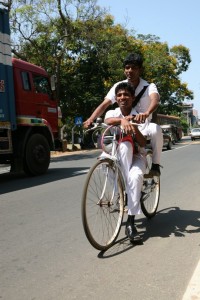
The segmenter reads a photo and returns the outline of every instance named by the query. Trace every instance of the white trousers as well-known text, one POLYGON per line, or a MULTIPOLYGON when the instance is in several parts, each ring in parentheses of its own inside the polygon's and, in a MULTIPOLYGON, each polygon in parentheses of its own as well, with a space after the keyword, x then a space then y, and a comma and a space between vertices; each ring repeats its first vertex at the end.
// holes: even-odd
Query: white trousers
POLYGON ((152 158, 152 162, 155 164, 160 164, 161 159, 161 155, 163 146, 163 136, 161 127, 155 123, 148 123, 147 128, 146 126, 147 134, 151 140, 152 152, 153 150, 152 158))
POLYGON ((133 151, 131 143, 126 141, 127 142, 121 142, 118 149, 119 153, 119 156, 123 173, 125 177, 127 190, 126 191, 128 199, 128 213, 129 215, 133 215, 140 214, 141 212, 140 202, 141 192, 143 181, 143 175, 146 169, 146 158, 145 154, 134 154, 133 156, 133 151))

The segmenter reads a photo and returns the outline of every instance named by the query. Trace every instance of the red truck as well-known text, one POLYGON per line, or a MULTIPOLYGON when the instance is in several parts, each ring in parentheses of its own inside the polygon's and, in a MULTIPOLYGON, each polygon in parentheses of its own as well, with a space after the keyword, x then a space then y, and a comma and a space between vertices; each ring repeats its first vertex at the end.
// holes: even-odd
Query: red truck
POLYGON ((17 59, 11 57, 10 33, 9 24, 9 16, 7 10, 0 8, 0 164, 11 164, 11 171, 19 171, 23 170, 26 174, 34 176, 45 173, 48 169, 50 161, 50 151, 56 149, 56 146, 61 145, 59 129, 59 112, 58 102, 55 97, 55 85, 53 79, 49 77, 46 71, 40 67, 21 60, 17 59))

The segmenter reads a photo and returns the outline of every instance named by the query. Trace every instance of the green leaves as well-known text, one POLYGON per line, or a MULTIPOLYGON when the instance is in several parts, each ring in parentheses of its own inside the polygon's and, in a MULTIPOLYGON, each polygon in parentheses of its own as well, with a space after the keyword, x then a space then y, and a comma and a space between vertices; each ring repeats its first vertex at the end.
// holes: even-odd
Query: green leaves
POLYGON ((175 112, 179 113, 180 107, 177 105, 186 99, 193 99, 193 92, 187 89, 187 84, 181 82, 180 75, 188 69, 191 59, 188 49, 182 45, 174 46, 170 49, 167 43, 162 43, 156 35, 145 35, 139 34, 135 36, 135 31, 129 31, 120 24, 115 25, 113 17, 97 5, 97 0, 72 1, 33 0, 19 1, 13 1, 11 8, 11 25, 13 45, 13 49, 16 56, 25 58, 26 60, 42 66, 51 74, 56 74, 58 95, 62 109, 64 119, 73 120, 74 116, 81 115, 86 119, 103 99, 112 85, 116 82, 124 79, 122 63, 125 56, 129 53, 136 51, 141 51, 145 59, 143 76, 146 80, 157 84, 161 97, 160 112, 165 113, 175 112))

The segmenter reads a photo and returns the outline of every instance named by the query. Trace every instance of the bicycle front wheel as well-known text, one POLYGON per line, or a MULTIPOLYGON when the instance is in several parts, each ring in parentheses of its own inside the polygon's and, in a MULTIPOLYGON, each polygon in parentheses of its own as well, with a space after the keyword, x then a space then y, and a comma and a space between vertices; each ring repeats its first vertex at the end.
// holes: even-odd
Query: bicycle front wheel
POLYGON ((144 214, 147 218, 152 218, 156 214, 159 202, 160 192, 160 178, 158 177, 154 177, 150 178, 144 178, 143 185, 143 189, 141 199, 141 208, 144 214))
POLYGON ((92 246, 99 250, 107 250, 116 240, 120 230, 124 211, 124 197, 122 183, 118 174, 118 170, 114 163, 111 159, 104 159, 97 162, 90 170, 87 177, 82 198, 82 218, 84 230, 87 237, 92 246))

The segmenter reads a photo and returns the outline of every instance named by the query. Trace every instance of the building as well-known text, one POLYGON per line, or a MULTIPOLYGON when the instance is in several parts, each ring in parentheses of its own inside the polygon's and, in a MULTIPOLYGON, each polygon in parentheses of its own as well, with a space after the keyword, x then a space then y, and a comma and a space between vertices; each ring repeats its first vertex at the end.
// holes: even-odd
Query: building
POLYGON ((194 127, 194 126, 199 125, 200 120, 199 120, 198 116, 198 112, 197 110, 193 108, 193 102, 192 104, 184 103, 182 105, 182 111, 186 118, 189 126, 189 128, 194 127))

